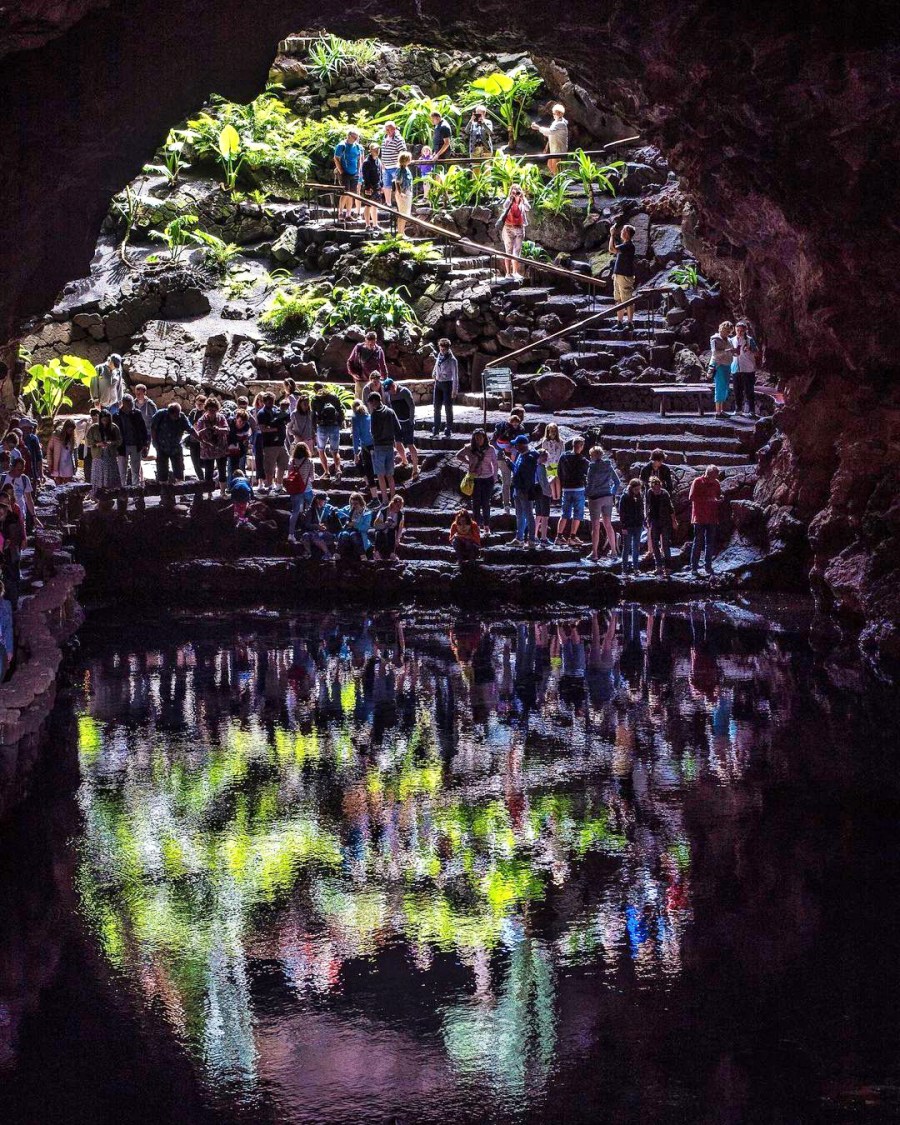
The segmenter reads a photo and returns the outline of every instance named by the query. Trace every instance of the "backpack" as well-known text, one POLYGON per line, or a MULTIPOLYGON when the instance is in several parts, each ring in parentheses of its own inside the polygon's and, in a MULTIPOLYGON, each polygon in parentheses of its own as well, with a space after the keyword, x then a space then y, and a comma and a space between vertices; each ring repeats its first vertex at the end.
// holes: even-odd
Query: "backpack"
POLYGON ((297 468, 292 466, 284 478, 284 485, 286 493, 291 496, 303 494, 307 489, 307 483, 304 479, 304 474, 297 468))
POLYGON ((335 406, 331 403, 325 403, 320 411, 320 424, 324 427, 332 427, 338 424, 338 415, 335 406))
POLYGON ((530 450, 520 455, 520 456, 512 477, 512 483, 515 489, 534 501, 543 493, 537 478, 537 467, 538 461, 537 454, 530 450))

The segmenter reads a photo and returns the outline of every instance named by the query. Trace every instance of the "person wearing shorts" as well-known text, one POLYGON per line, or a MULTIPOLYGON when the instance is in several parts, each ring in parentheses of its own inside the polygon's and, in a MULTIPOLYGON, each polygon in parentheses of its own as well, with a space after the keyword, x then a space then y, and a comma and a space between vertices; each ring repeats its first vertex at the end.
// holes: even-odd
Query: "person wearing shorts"
POLYGON ((586 484, 589 462, 584 456, 584 439, 579 436, 573 439, 573 450, 562 453, 558 465, 558 477, 562 491, 562 506, 560 518, 557 525, 556 545, 580 546, 580 541, 577 536, 579 526, 584 517, 586 484))
POLYGON ((381 144, 381 159, 384 171, 383 182, 385 203, 390 207, 392 203, 392 189, 399 170, 399 155, 406 150, 406 144, 393 121, 389 121, 385 126, 385 134, 381 144))
POLYGON ((371 415, 372 433, 372 468, 378 482, 381 503, 386 506, 394 497, 394 443, 400 436, 400 426, 396 415, 390 407, 384 404, 381 393, 371 392, 366 404, 371 415))
MULTIPOLYGON (((610 254, 616 254, 613 266, 613 284, 614 300, 616 304, 627 301, 633 296, 635 285, 635 265, 636 247, 634 241, 635 228, 630 225, 623 225, 620 231, 615 225, 611 229, 608 249, 610 254)), ((634 304, 625 309, 619 309, 616 314, 618 323, 621 327, 627 311, 627 324, 629 328, 633 327, 634 304)))
POLYGON ((501 231, 504 250, 513 258, 504 258, 502 262, 504 271, 507 276, 524 276, 524 270, 520 259, 530 207, 519 184, 513 184, 497 224, 501 231))
POLYGON ((607 541, 603 551, 611 550, 615 556, 616 550, 616 540, 611 518, 616 494, 621 490, 622 484, 613 461, 600 446, 593 446, 589 453, 589 465, 586 486, 586 492, 591 523, 592 549, 591 560, 597 562, 600 556, 600 539, 601 531, 605 530, 607 541))
MULTIPOLYGON (((352 129, 347 132, 346 139, 335 147, 333 156, 336 175, 345 192, 358 194, 360 169, 363 158, 362 148, 359 142, 359 132, 352 129)), ((340 218, 356 217, 357 202, 352 195, 342 194, 339 201, 340 218)))

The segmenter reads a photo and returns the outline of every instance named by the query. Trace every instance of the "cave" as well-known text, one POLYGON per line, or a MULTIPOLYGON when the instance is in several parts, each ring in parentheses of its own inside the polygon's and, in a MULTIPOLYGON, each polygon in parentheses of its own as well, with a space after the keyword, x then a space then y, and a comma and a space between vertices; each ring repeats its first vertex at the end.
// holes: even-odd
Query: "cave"
MULTIPOLYGON (((323 290, 375 279, 361 235, 324 254, 308 218, 316 199, 301 185, 270 224, 250 179, 243 181, 234 254, 250 272, 227 293, 224 274, 190 273, 205 251, 187 248, 186 284, 134 291, 144 309, 134 322, 82 302, 100 275, 123 286, 121 207, 125 185, 147 187, 132 260, 150 265, 174 190, 160 188, 159 154, 171 132, 216 104, 254 105, 275 77, 283 90, 318 103, 328 96, 296 61, 325 35, 464 60, 465 79, 523 65, 541 78, 540 113, 563 101, 578 144, 632 139, 610 207, 647 216, 641 282, 696 268, 693 295, 646 307, 648 323, 659 316, 661 366, 682 362, 705 370, 705 342, 724 309, 748 319, 766 349, 759 417, 744 432, 702 418, 669 419, 683 487, 716 452, 725 468, 728 547, 738 561, 717 586, 591 569, 558 554, 549 566, 523 565, 496 544, 497 566, 462 570, 443 541, 461 475, 449 469, 448 449, 422 443, 422 475, 405 479, 410 506, 429 514, 407 569, 313 568, 284 550, 287 507, 248 546, 197 493, 177 523, 161 489, 159 505, 85 508, 84 492, 39 509, 55 521, 34 556, 20 667, 0 690, 0 1118, 13 1122, 832 1120, 897 1115, 895 1039, 899 1030, 889 933, 898 913, 892 866, 900 793, 894 776, 900 663, 900 402, 896 377, 897 15, 886 2, 741 6, 572 0, 559 9, 511 9, 484 0, 354 3, 326 17, 306 4, 35 0, 5 10, 1 27, 5 205, 0 213, 5 418, 18 408, 17 350, 25 345, 39 362, 69 350, 98 361, 120 349, 159 405, 188 407, 199 389, 229 398, 343 368, 363 326, 336 318, 334 334, 257 332, 263 310, 274 308, 269 270, 323 290), (191 357, 177 380, 167 377, 173 351, 191 357), (191 526, 191 539, 173 542, 172 527, 191 526)), ((553 412, 537 383, 544 377, 570 383, 574 419, 602 416, 590 440, 610 441, 617 415, 651 415, 657 329, 649 329, 643 366, 630 368, 603 336, 606 359, 579 382, 581 369, 562 346, 540 350, 587 302, 577 278, 611 281, 601 203, 602 236, 552 246, 570 276, 548 302, 537 274, 522 285, 528 296, 516 305, 477 255, 496 246, 495 209, 455 232, 471 243, 472 305, 436 294, 445 280, 439 260, 412 244, 383 275, 403 285, 422 325, 411 336, 391 338, 390 369, 427 402, 437 336, 451 335, 472 417, 479 412, 479 379, 522 340, 535 354, 513 366, 508 378, 543 425, 553 412)), ((189 179, 214 205, 223 192, 213 158, 189 179)), ((634 476, 642 430, 617 449, 620 471, 634 476)), ((428 217, 445 226, 456 219, 449 204, 428 217)))

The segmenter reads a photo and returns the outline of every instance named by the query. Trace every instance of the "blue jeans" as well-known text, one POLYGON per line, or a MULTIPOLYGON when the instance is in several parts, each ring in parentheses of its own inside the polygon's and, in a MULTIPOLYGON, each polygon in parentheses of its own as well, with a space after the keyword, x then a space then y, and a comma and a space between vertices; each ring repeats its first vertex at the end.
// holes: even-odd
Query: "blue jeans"
POLYGON ((514 501, 516 517, 517 539, 524 541, 534 541, 535 535, 535 525, 534 502, 518 490, 514 490, 514 501))
POLYGON ((308 488, 304 493, 294 494, 291 498, 291 512, 289 520, 289 535, 293 536, 295 534, 297 523, 301 515, 313 500, 313 488, 308 488))
POLYGON ((701 554, 705 549, 705 569, 711 570, 713 558, 716 524, 695 524, 693 542, 691 552, 691 570, 697 570, 701 554))
POLYGON ((623 569, 629 566, 628 555, 631 554, 631 560, 630 564, 633 569, 637 570, 639 566, 640 550, 641 528, 621 528, 622 540, 622 554, 621 554, 623 569))
POLYGON ((482 531, 489 530, 491 503, 494 486, 494 477, 476 477, 474 483, 474 489, 472 497, 472 503, 473 517, 482 531))

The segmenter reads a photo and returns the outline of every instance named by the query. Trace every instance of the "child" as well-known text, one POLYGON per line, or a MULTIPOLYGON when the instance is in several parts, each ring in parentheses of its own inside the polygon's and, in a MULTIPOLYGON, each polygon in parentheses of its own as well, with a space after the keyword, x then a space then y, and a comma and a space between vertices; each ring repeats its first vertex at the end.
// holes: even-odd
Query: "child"
POLYGON ((381 509, 374 523, 375 531, 374 542, 376 559, 383 561, 399 562, 397 550, 401 540, 404 528, 403 510, 404 500, 402 496, 395 496, 386 507, 381 509))
POLYGON ((424 179, 434 172, 434 164, 429 161, 433 154, 431 147, 426 144, 421 147, 417 169, 421 184, 423 198, 427 193, 427 185, 424 179))
POLYGON ((32 484, 29 476, 25 472, 25 461, 21 457, 11 462, 9 470, 2 480, 2 485, 11 484, 14 492, 15 498, 20 510, 25 515, 26 527, 29 534, 34 530, 35 510, 32 484))
POLYGON ((304 442, 298 442, 294 448, 290 465, 285 480, 286 491, 291 497, 292 504, 289 525, 288 542, 292 544, 296 543, 296 530, 297 522, 303 512, 313 499, 312 483, 314 476, 314 467, 308 445, 304 442))
POLYGON ((250 521, 247 515, 248 506, 253 497, 253 490, 243 471, 238 469, 233 472, 230 488, 230 493, 232 502, 234 526, 250 526, 250 521))
POLYGON ((314 550, 320 552, 323 560, 328 561, 333 557, 334 543, 334 536, 326 527, 326 519, 333 510, 326 502, 325 493, 315 492, 309 506, 305 509, 300 518, 301 536, 300 540, 301 552, 306 558, 311 558, 314 550))
POLYGON ((565 445, 560 439, 558 424, 550 423, 545 428, 544 435, 539 448, 548 452, 547 474, 551 487, 551 496, 553 500, 559 501, 561 497, 561 488, 557 472, 558 464, 560 457, 565 450, 565 445))
POLYGON ((472 518, 467 509, 460 509, 457 514, 450 529, 450 543, 454 547, 460 564, 467 563, 474 563, 477 559, 480 551, 481 543, 480 531, 478 525, 472 518))
POLYGON ((535 500, 535 541, 538 546, 549 547, 549 522, 551 502, 551 482, 549 478, 549 465, 550 455, 547 449, 543 447, 538 456, 538 464, 536 474, 536 479, 541 489, 541 495, 535 500))
POLYGON ((655 563, 656 574, 669 577, 671 570, 671 553, 670 549, 671 533, 677 525, 670 493, 662 487, 661 478, 655 475, 650 477, 648 491, 645 498, 645 514, 650 545, 655 563))
POLYGON ((363 473, 372 499, 377 501, 379 496, 377 477, 374 472, 372 457, 373 445, 371 417, 363 402, 354 398, 351 415, 351 429, 353 450, 356 463, 363 473))
POLYGON ((619 518, 622 535, 622 573, 637 572, 639 568, 640 540, 643 523, 642 486, 639 478, 634 478, 629 483, 619 502, 619 518), (629 566, 629 553, 632 561, 629 566))

